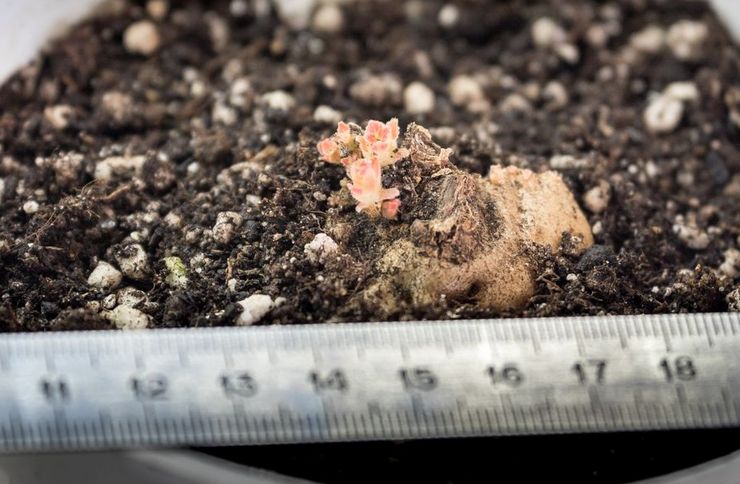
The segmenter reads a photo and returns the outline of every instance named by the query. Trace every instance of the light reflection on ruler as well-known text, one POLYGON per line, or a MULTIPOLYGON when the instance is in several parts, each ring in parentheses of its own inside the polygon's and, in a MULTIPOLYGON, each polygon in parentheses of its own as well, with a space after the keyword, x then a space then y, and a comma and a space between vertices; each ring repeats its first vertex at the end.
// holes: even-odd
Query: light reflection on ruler
POLYGON ((740 425, 740 313, 422 322, 140 331, 18 334, 0 335, 0 452, 142 447, 146 446, 219 445, 442 437, 729 427, 740 425))

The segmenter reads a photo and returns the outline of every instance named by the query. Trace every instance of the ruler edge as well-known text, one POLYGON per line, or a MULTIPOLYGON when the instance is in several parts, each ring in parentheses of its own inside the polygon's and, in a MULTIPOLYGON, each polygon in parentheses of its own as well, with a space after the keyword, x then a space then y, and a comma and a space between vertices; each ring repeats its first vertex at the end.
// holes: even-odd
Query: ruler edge
POLYGON ((529 317, 519 318, 515 317, 495 318, 422 320, 400 321, 369 321, 326 323, 305 323, 270 325, 178 327, 166 328, 159 327, 127 330, 113 329, 8 332, 0 333, 0 344, 13 340, 40 341, 62 339, 102 338, 112 335, 121 335, 129 337, 139 337, 143 335, 162 334, 174 336, 196 337, 210 332, 225 335, 244 332, 270 334, 277 334, 294 330, 309 333, 316 333, 330 331, 335 328, 352 332, 376 330, 381 331, 388 328, 411 331, 419 329, 461 325, 479 326, 512 324, 516 326, 542 325, 551 322, 567 322, 592 326, 609 322, 629 322, 635 319, 674 323, 691 320, 696 324, 698 319, 706 324, 706 319, 725 319, 731 323, 736 322, 740 328, 740 312, 706 312, 704 313, 647 313, 623 315, 592 315, 529 317))

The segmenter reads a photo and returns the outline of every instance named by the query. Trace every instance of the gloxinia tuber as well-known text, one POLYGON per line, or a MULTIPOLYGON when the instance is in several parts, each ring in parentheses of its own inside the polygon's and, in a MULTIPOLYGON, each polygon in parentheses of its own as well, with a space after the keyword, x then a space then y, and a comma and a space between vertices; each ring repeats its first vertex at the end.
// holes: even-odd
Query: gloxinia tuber
MULTIPOLYGON (((397 144, 398 127, 395 119, 386 124, 370 122, 364 134, 358 126, 340 123, 336 135, 318 144, 324 161, 346 164, 352 196, 359 201, 358 210, 381 212, 388 206, 386 217, 395 216, 400 188, 409 196, 404 202, 404 223, 374 225, 371 229, 373 250, 365 253, 372 274, 363 280, 364 288, 353 298, 355 304, 371 307, 379 317, 391 317, 412 308, 428 308, 440 304, 470 303, 481 309, 503 311, 524 306, 535 293, 540 254, 559 251, 565 235, 570 249, 579 253, 594 243, 589 224, 561 176, 553 171, 536 172, 511 166, 493 165, 486 177, 464 171, 448 161, 452 150, 435 145, 428 130, 413 123, 407 127, 401 148, 397 144), (394 178, 400 186, 384 190, 380 183, 380 169, 404 157, 405 162, 395 167, 394 178)), ((340 244, 352 247, 361 231, 352 230, 358 225, 342 211, 331 214, 325 229, 340 244)))
POLYGON ((317 148, 323 160, 330 163, 344 165, 350 182, 347 186, 352 196, 358 203, 356 210, 359 212, 363 211, 371 216, 381 215, 389 219, 395 218, 400 204, 398 197, 400 193, 397 188, 382 188, 382 167, 390 165, 404 157, 406 152, 398 147, 397 142, 399 134, 398 120, 394 118, 387 123, 371 120, 364 131, 357 125, 340 122, 334 135, 319 142, 317 148))

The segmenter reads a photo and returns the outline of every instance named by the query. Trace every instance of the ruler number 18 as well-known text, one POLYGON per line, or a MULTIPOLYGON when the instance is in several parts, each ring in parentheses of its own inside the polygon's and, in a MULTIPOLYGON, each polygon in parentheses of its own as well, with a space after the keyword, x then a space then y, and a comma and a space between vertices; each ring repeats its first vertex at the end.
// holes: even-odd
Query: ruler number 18
POLYGON ((695 380, 697 371, 694 363, 691 357, 687 356, 679 356, 672 360, 668 358, 661 359, 659 366, 663 373, 666 381, 670 382, 676 379, 683 381, 695 380))

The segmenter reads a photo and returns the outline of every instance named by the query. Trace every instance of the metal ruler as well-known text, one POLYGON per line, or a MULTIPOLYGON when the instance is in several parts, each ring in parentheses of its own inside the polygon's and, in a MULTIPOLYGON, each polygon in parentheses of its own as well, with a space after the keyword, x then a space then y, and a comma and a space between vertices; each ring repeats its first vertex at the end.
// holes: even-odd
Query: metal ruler
POLYGON ((0 335, 0 450, 4 452, 190 445, 221 445, 354 440, 726 427, 740 425, 740 313, 709 314, 349 324, 331 325, 0 335))

